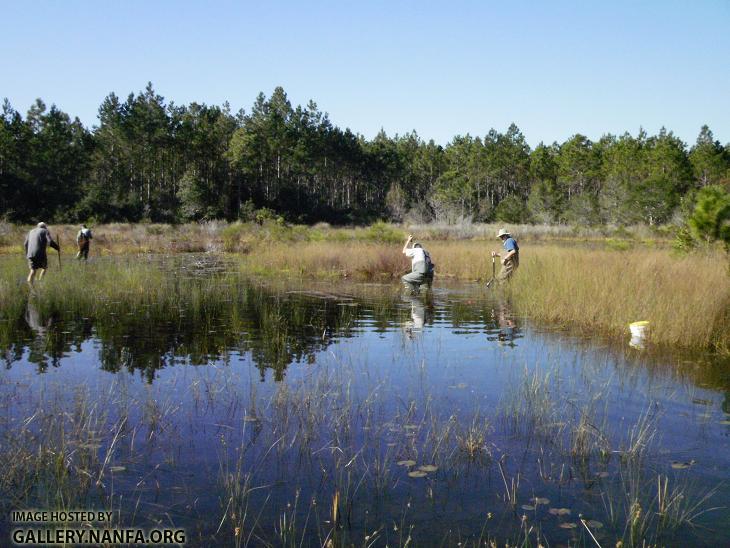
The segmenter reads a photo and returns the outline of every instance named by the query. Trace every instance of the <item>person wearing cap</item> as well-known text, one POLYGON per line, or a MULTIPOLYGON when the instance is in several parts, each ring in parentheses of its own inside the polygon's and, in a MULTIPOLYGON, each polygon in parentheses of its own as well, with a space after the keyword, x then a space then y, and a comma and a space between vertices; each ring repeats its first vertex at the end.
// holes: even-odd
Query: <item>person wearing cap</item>
POLYGON ((48 245, 60 252, 60 247, 53 239, 45 223, 40 221, 37 226, 29 232, 25 240, 24 247, 30 268, 30 272, 27 279, 28 284, 32 285, 37 270, 39 270, 38 279, 42 279, 46 269, 48 261, 46 249, 48 245))
POLYGON ((78 252, 75 259, 82 259, 87 260, 89 252, 90 245, 90 241, 93 237, 91 230, 86 227, 86 225, 82 224, 76 238, 78 248, 78 252))
POLYGON ((419 242, 408 248, 414 237, 410 234, 402 250, 403 254, 412 259, 412 271, 401 278, 405 285, 414 293, 418 292, 422 284, 426 283, 430 286, 433 280, 434 268, 428 253, 419 242))
POLYGON ((498 277, 498 282, 504 282, 510 279, 519 265, 519 247, 516 241, 506 229, 502 228, 498 231, 497 239, 502 240, 504 249, 506 253, 503 258, 497 251, 492 251, 492 257, 501 257, 502 268, 498 277))

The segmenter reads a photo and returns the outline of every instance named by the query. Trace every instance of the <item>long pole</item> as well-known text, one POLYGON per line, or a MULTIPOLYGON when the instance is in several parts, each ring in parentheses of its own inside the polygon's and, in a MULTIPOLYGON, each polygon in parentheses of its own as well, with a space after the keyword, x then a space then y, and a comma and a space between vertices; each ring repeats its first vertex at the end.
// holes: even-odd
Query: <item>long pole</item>
POLYGON ((61 251, 60 236, 60 232, 57 236, 58 242, 57 240, 58 247, 57 251, 58 253, 58 257, 59 273, 61 270, 61 251))
POLYGON ((492 256, 492 278, 487 282, 486 287, 489 288, 495 280, 495 258, 496 257, 492 256))

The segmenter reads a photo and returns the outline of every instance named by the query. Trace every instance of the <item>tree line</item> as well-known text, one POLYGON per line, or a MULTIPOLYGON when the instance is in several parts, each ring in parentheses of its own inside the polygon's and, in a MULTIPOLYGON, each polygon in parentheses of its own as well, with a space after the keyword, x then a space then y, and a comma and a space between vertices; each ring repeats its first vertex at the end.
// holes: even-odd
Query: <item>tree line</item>
POLYGON ((260 93, 249 111, 232 112, 228 102, 219 107, 195 103, 179 106, 162 98, 149 83, 145 90, 123 100, 111 92, 98 109, 98 124, 90 129, 57 108, 38 99, 23 116, 4 100, 0 130, 0 220, 29 223, 41 220, 60 222, 186 222, 212 219, 247 220, 260 208, 270 209, 292 222, 366 223, 375 219, 408 220, 420 222, 500 221, 516 223, 655 224, 670 222, 692 207, 697 190, 713 185, 730 189, 730 144, 722 145, 707 126, 703 126, 691 147, 665 129, 651 136, 641 129, 637 135, 605 135, 595 142, 578 133, 562 143, 543 144, 531 148, 514 123, 503 133, 492 129, 482 136, 460 135, 444 146, 423 139, 415 132, 389 137, 382 131, 371 140, 333 124, 314 102, 293 107, 283 89, 278 86, 268 98, 260 93))

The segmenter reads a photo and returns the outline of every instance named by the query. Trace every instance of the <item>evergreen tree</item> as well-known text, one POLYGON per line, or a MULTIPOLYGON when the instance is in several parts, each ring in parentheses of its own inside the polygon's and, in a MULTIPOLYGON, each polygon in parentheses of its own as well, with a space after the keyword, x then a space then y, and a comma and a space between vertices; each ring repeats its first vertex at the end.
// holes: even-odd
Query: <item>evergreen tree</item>
POLYGON ((721 146, 720 142, 715 140, 712 132, 707 125, 703 125, 698 136, 696 143, 690 152, 689 157, 694 174, 697 186, 702 187, 720 183, 730 177, 730 156, 726 150, 721 146))

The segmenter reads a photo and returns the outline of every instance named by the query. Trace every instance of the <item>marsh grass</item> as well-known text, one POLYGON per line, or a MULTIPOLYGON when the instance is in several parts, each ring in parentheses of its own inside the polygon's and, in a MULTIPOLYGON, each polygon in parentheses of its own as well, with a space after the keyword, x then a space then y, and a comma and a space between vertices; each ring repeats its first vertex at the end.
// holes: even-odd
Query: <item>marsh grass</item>
POLYGON ((660 473, 656 474, 648 473, 645 469, 631 465, 622 466, 617 480, 606 485, 601 491, 601 497, 607 518, 614 529, 617 539, 629 546, 662 545, 682 528, 696 528, 698 518, 705 514, 715 512, 723 509, 709 505, 711 500, 722 486, 718 485, 711 488, 701 488, 683 479, 669 477, 660 473))
POLYGON ((512 288, 519 310, 530 317, 551 322, 567 324, 587 329, 601 329, 617 335, 627 333, 629 323, 638 320, 649 320, 649 339, 658 344, 718 349, 724 353, 730 346, 730 331, 728 327, 730 304, 730 280, 725 263, 720 255, 700 253, 694 255, 677 257, 664 251, 652 250, 635 250, 626 252, 592 251, 547 247, 526 254, 512 288))
MULTIPOLYGON (((677 255, 660 246, 646 244, 652 236, 665 239, 667 230, 645 228, 585 230, 566 227, 540 227, 518 226, 511 228, 523 243, 521 266, 509 289, 519 314, 537 320, 618 337, 627 335, 629 322, 649 320, 649 340, 658 345, 714 350, 730 354, 730 283, 727 254, 718 249, 704 248, 692 254, 677 255)), ((400 240, 408 229, 382 223, 362 228, 302 227, 267 221, 262 224, 213 222, 199 225, 107 225, 98 228, 92 249, 102 254, 196 251, 231 251, 240 253, 240 269, 245 273, 278 277, 371 280, 397 280, 410 266, 400 251, 400 240)), ((499 242, 488 236, 497 229, 495 225, 472 225, 455 233, 447 227, 413 227, 436 263, 436 285, 445 280, 488 280, 491 276, 490 250, 499 250, 499 242)), ((85 275, 71 259, 76 227, 62 224, 54 229, 65 243, 63 276, 55 276, 53 256, 47 286, 55 287, 66 301, 79 292, 70 287, 73 282, 98 295, 116 294, 115 277, 132 293, 149 287, 150 303, 164 301, 172 288, 141 268, 85 265, 94 276, 85 275)), ((10 307, 18 306, 16 285, 22 284, 24 266, 20 260, 0 265, 0 299, 10 307)), ((3 226, 4 242, 18 241, 17 254, 27 227, 3 226)))
POLYGON ((5 402, 5 404, 30 409, 25 415, 16 414, 10 419, 13 427, 4 427, 0 449, 4 463, 4 471, 0 479, 0 491, 3 495, 2 511, 21 508, 51 508, 63 510, 83 507, 116 510, 109 481, 114 472, 115 457, 121 444, 134 435, 125 418, 109 413, 110 401, 103 395, 93 395, 85 387, 77 387, 67 402, 57 386, 58 392, 40 394, 35 404, 30 406, 24 401, 5 402))
MULTIPOLYGON (((637 247, 625 251, 547 246, 523 247, 521 265, 509 289, 518 313, 534 320, 573 327, 588 332, 599 332, 614 336, 627 336, 629 323, 639 320, 650 321, 648 339, 661 346, 713 349, 721 353, 730 353, 730 280, 726 258, 721 251, 704 251, 689 255, 677 256, 666 250, 637 247)), ((386 247, 381 244, 352 242, 335 246, 330 243, 311 243, 292 248, 273 245, 244 257, 242 264, 243 271, 314 278, 398 279, 409 267, 397 246, 386 247)), ((491 260, 488 252, 499 247, 493 243, 432 241, 425 244, 437 266, 436 284, 441 280, 485 280, 491 277, 491 260)))

